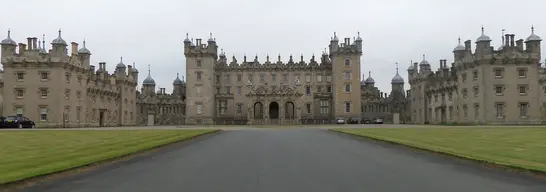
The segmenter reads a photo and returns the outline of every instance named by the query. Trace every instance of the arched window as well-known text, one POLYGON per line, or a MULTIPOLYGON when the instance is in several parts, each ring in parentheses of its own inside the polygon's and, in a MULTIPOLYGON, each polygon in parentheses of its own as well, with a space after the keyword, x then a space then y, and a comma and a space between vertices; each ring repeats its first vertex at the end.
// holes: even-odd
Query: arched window
POLYGON ((347 58, 345 60, 345 65, 348 66, 350 65, 350 60, 351 59, 347 58))

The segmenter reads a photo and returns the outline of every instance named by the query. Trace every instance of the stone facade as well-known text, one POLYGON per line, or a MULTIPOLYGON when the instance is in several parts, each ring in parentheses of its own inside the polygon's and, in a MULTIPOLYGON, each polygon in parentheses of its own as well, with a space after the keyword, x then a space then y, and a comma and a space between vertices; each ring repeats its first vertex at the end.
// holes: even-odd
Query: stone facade
MULTIPOLYGON (((229 62, 224 51, 218 51, 218 45, 212 34, 205 44, 202 39, 190 40, 188 36, 184 41, 184 53, 186 57, 186 85, 187 89, 186 96, 185 124, 286 124, 309 123, 332 123, 336 118, 355 119, 359 120, 380 117, 390 121, 394 112, 404 114, 407 107, 406 94, 404 90, 404 80, 397 72, 392 82, 393 90, 389 96, 379 91, 371 75, 365 80, 360 81, 360 75, 362 48, 362 40, 359 35, 351 42, 351 38, 345 38, 341 44, 336 34, 331 38, 328 53, 326 50, 317 58, 313 55, 307 63, 302 55, 298 61, 291 55, 286 63, 282 62, 280 54, 274 62, 268 55, 264 62, 260 62, 257 56, 252 60, 247 60, 246 55, 240 63, 234 56, 229 62)), ((407 115, 401 115, 401 121, 405 123, 407 115)))
POLYGON ((430 64, 425 58, 419 64, 415 63, 408 68, 408 72, 410 87, 410 117, 412 123, 420 124, 427 123, 435 124, 444 123, 479 124, 525 124, 542 123, 546 118, 546 69, 541 66, 541 38, 535 34, 533 29, 530 36, 526 40, 520 39, 515 41, 515 34, 502 34, 502 45, 497 49, 491 46, 491 39, 487 36, 482 27, 482 35, 477 39, 475 50, 471 50, 471 41, 467 39, 462 46, 459 38, 459 45, 453 50, 454 56, 454 61, 449 68, 446 60, 440 60, 440 67, 436 72, 432 71, 430 64))
POLYGON ((27 117, 35 121, 38 127, 79 127, 114 126, 126 126, 135 125, 136 115, 136 90, 138 71, 130 65, 126 66, 121 61, 116 67, 116 71, 112 74, 107 73, 105 62, 100 62, 97 70, 90 63, 91 52, 87 48, 84 40, 82 49, 78 49, 78 43, 71 42, 71 53, 67 50, 68 44, 62 39, 60 29, 58 37, 51 42, 51 49, 47 50, 45 41, 40 42, 36 37, 29 37, 27 44, 21 43, 17 44, 10 36, 8 31, 8 37, 1 42, 1 62, 3 66, 2 79, 2 116, 19 115, 27 117))

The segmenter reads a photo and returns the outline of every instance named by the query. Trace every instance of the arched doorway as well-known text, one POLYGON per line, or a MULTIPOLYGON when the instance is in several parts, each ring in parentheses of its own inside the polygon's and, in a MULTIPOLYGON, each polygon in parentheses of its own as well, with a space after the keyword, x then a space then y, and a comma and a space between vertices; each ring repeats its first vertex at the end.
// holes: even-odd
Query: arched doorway
POLYGON ((285 103, 285 118, 287 119, 291 119, 295 118, 295 106, 293 102, 290 101, 285 103))
POLYGON ((269 118, 272 119, 278 119, 279 117, 279 104, 276 102, 274 101, 269 104, 269 118))
POLYGON ((263 104, 260 102, 256 102, 253 107, 254 111, 254 118, 263 118, 263 104))

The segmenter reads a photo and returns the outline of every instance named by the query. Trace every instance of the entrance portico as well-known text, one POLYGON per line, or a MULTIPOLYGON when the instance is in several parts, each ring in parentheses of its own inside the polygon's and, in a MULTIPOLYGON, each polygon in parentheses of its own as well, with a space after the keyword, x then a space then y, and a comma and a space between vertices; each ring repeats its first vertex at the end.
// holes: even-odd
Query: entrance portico
POLYGON ((248 106, 248 124, 278 124, 282 125, 287 124, 300 124, 301 111, 298 102, 299 98, 304 95, 296 90, 300 85, 298 80, 292 86, 283 84, 270 86, 266 83, 262 85, 256 86, 249 81, 247 85, 249 91, 246 95, 249 101, 248 106))

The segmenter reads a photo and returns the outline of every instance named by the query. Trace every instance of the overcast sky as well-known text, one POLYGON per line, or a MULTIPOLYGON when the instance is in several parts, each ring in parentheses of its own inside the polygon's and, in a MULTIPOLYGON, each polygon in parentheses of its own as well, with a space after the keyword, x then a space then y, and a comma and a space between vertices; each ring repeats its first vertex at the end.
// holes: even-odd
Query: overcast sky
POLYGON ((87 40, 87 47, 92 53, 92 63, 107 62, 108 70, 112 71, 122 55, 126 65, 134 61, 140 72, 140 82, 147 76, 147 65, 151 64, 151 73, 159 87, 164 87, 170 91, 177 72, 185 75, 185 61, 182 42, 188 32, 192 38, 208 39, 210 31, 229 57, 235 55, 240 62, 245 53, 251 58, 257 54, 263 63, 268 52, 272 57, 281 54, 285 63, 290 53, 298 56, 303 53, 307 62, 313 53, 318 54, 327 46, 334 30, 340 38, 356 36, 359 30, 363 41, 362 72, 367 76, 369 70, 382 91, 390 91, 390 80, 395 75, 396 62, 401 64, 400 74, 407 80, 407 68, 411 60, 420 62, 424 53, 435 69, 439 68, 439 59, 447 59, 450 64, 453 59, 452 49, 457 45, 457 37, 470 40, 474 43, 484 25, 486 34, 493 39, 492 44, 497 48, 501 42, 501 28, 516 35, 516 39, 529 37, 531 25, 535 25, 535 33, 546 38, 546 19, 543 15, 546 1, 534 0, 511 1, 505 0, 386 0, 380 1, 358 0, 224 0, 156 0, 152 1, 132 0, 95 0, 89 1, 67 0, 16 0, 5 4, 0 14, 0 26, 5 31, 11 27, 13 40, 25 43, 28 36, 40 37, 46 33, 47 46, 57 35, 57 31, 61 27, 63 37, 67 42, 87 40))

